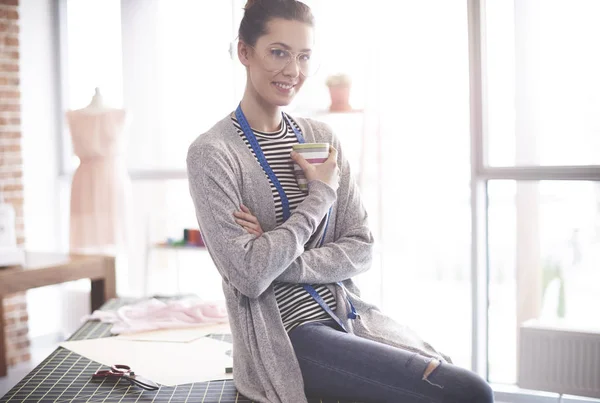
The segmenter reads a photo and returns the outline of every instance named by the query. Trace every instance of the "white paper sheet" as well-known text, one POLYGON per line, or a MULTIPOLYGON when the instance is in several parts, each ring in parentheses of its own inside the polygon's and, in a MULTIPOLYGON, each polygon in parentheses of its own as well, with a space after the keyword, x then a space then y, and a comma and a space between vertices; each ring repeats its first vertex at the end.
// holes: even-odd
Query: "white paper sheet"
POLYGON ((130 366, 133 371, 146 378, 165 386, 173 386, 183 384, 213 380, 232 379, 234 375, 225 373, 225 368, 231 365, 231 358, 224 353, 232 348, 232 344, 205 337, 186 343, 123 340, 116 337, 110 337, 87 340, 62 342, 61 346, 87 358, 105 365, 122 364, 130 366))
POLYGON ((183 342, 185 343, 193 341, 211 334, 230 334, 231 332, 229 324, 214 324, 202 325, 193 327, 176 329, 163 329, 137 333, 117 335, 116 338, 124 340, 153 341, 174 342, 183 342))

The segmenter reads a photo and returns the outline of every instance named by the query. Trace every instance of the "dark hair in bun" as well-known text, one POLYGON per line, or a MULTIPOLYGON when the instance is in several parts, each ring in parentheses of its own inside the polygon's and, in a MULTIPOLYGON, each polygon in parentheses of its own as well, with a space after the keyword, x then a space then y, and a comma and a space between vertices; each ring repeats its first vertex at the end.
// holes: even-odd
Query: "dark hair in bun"
POLYGON ((306 4, 296 0, 248 0, 244 8, 245 11, 239 29, 239 38, 244 42, 254 47, 258 38, 266 33, 266 25, 271 19, 278 18, 303 22, 313 26, 314 20, 311 10, 306 4))

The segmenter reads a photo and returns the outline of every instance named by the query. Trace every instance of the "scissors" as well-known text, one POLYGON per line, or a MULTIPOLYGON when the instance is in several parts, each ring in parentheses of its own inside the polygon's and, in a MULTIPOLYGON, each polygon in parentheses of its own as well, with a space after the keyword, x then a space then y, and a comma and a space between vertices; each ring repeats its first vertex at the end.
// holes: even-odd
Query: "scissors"
POLYGON ((132 371, 130 366, 125 365, 117 364, 112 366, 109 370, 98 370, 91 378, 123 378, 128 380, 132 384, 134 384, 146 390, 155 390, 159 389, 159 385, 152 381, 139 376, 132 371))

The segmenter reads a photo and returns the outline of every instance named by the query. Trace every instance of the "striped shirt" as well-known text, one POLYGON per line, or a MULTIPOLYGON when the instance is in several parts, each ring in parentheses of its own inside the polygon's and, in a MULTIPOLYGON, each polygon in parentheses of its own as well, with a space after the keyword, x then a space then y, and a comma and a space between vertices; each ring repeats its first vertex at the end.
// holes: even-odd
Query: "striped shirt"
MULTIPOLYGON (((290 214, 303 201, 307 194, 298 187, 290 154, 292 150, 292 145, 298 143, 294 130, 288 123, 287 119, 283 119, 281 127, 278 131, 270 133, 253 130, 255 136, 269 165, 283 188, 289 202, 290 214)), ((300 284, 274 282, 274 291, 284 327, 288 332, 300 325, 307 322, 329 319, 331 317, 327 313, 300 284)), ((334 312, 336 308, 336 301, 334 295, 324 284, 313 284, 314 288, 334 312)), ((283 220, 283 210, 281 198, 274 184, 267 175, 270 185, 275 204, 277 224, 281 224, 283 220)), ((242 139, 248 147, 259 164, 258 159, 236 118, 233 114, 232 121, 242 139)), ((301 130, 292 119, 289 119, 299 132, 301 130)))

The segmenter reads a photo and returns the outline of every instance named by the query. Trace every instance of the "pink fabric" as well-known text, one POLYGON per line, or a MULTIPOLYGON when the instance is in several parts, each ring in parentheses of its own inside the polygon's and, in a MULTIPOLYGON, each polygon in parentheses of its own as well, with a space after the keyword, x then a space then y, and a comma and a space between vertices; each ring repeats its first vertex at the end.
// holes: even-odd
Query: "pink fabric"
POLYGON ((68 111, 66 115, 71 134, 74 151, 81 161, 73 177, 71 193, 70 216, 70 249, 75 252, 108 247, 122 247, 127 244, 130 229, 128 224, 130 205, 131 186, 125 161, 125 153, 126 139, 124 133, 126 111, 119 109, 109 109, 98 112, 91 112, 85 109, 68 111))
POLYGON ((150 299, 136 304, 123 306, 115 311, 95 311, 86 319, 99 320, 106 323, 114 323, 110 333, 117 334, 123 334, 162 329, 194 327, 200 324, 228 323, 228 319, 225 302, 205 302, 195 299, 184 299, 165 302, 155 299, 150 299))

